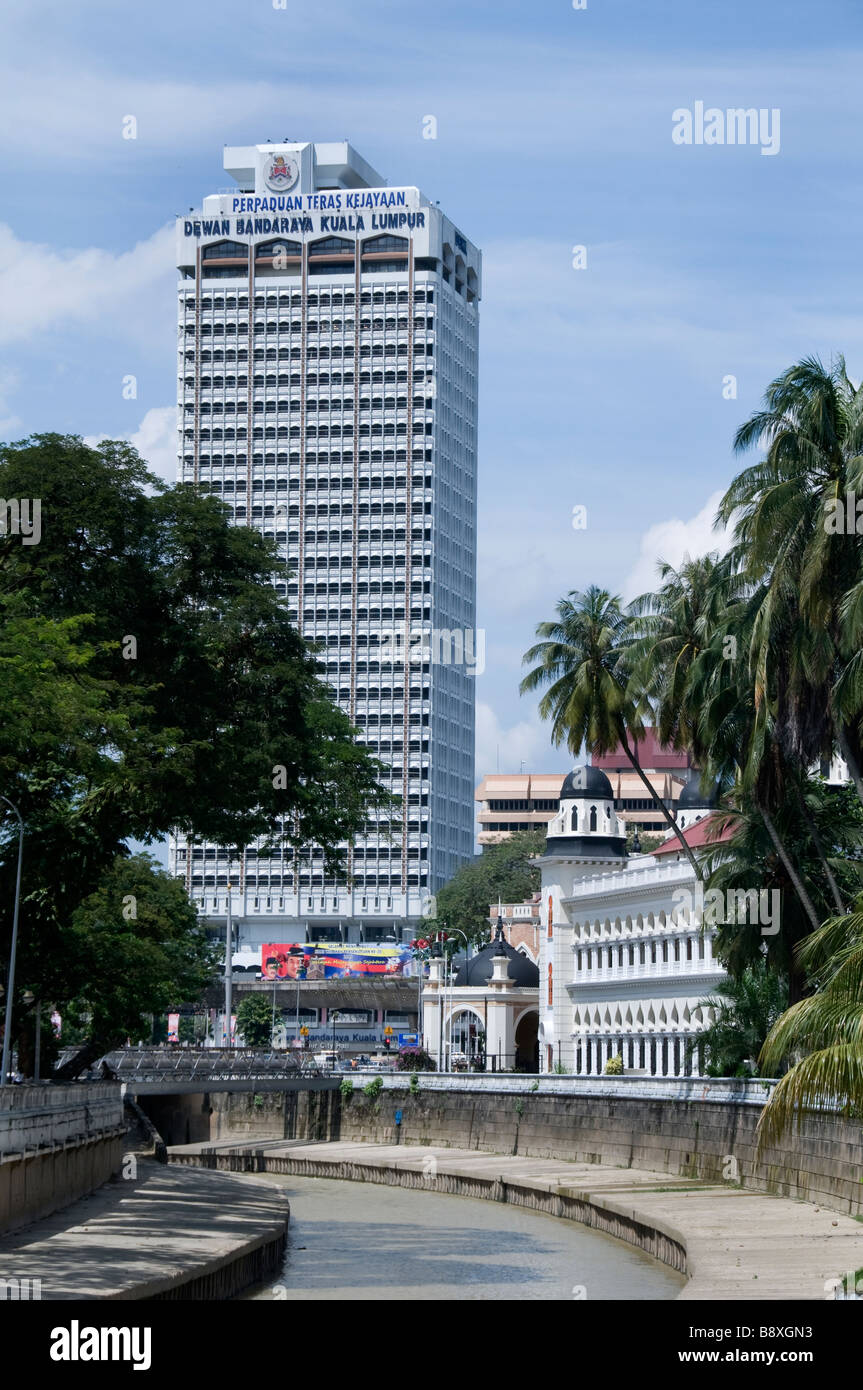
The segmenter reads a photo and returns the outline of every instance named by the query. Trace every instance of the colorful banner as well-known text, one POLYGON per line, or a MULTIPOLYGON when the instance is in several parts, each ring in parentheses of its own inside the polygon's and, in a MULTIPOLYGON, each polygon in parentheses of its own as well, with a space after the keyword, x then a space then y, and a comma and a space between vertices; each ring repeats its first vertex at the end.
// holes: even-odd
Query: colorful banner
POLYGON ((409 946, 397 946, 315 943, 270 943, 262 946, 261 970, 264 980, 317 980, 333 978, 357 978, 373 976, 412 976, 418 968, 409 946))

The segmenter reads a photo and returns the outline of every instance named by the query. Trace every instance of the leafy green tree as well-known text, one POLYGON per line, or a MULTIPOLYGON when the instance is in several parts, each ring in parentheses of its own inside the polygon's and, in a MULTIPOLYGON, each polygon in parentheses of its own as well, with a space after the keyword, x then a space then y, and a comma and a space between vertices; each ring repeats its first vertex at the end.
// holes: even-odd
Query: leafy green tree
MULTIPOLYGON (((367 805, 388 803, 375 777, 381 766, 370 758, 319 675, 317 658, 295 629, 272 581, 284 575, 274 544, 249 527, 232 526, 223 503, 183 487, 167 488, 150 475, 130 445, 107 442, 92 450, 75 437, 47 435, 0 448, 0 496, 40 496, 44 531, 39 546, 23 547, 15 536, 0 538, 0 590, 25 598, 29 612, 59 620, 88 615, 89 675, 102 684, 114 722, 93 737, 101 760, 85 786, 104 821, 113 818, 117 834, 146 840, 173 828, 226 845, 245 845, 258 836, 274 836, 290 844, 320 843, 336 864, 343 844, 363 823, 367 805)), ((35 795, 31 768, 19 770, 18 803, 29 811, 35 795)))
POLYGON ((240 1003, 236 1011, 237 1023, 237 1032, 241 1034, 247 1046, 254 1047, 269 1047, 272 1042, 273 1012, 271 999, 261 993, 247 994, 240 1003))
POLYGON ((713 1020, 687 1043, 689 1052, 701 1047, 706 1060, 705 1069, 708 1075, 731 1076, 739 1073, 747 1060, 756 1060, 771 1029, 787 1004, 787 988, 783 978, 768 968, 767 963, 762 959, 746 967, 737 978, 729 978, 717 987, 715 994, 699 1002, 698 1007, 713 1010, 713 1020))
MULTIPOLYGON (((530 897, 540 886, 540 869, 530 861, 544 853, 545 833, 541 830, 514 833, 510 838, 485 847, 482 854, 459 869, 453 877, 436 895, 436 918, 429 922, 429 931, 457 929, 463 932, 472 943, 486 942, 490 934, 489 907, 499 899, 503 902, 521 902, 530 897)), ((460 940, 454 943, 456 949, 461 949, 460 940)))
MULTIPOLYGON (((716 952, 734 978, 761 960, 763 952, 771 970, 788 980, 791 1003, 802 996, 806 980, 797 960, 797 947, 812 931, 811 922, 788 873, 784 859, 777 852, 758 809, 744 795, 736 795, 734 809, 718 813, 713 821, 714 831, 729 830, 731 836, 705 851, 705 867, 710 889, 720 891, 728 902, 741 893, 764 891, 777 893, 780 912, 777 931, 764 936, 760 922, 749 912, 718 924, 716 952)), ((815 822, 830 847, 842 891, 852 898, 859 890, 863 836, 863 815, 853 788, 827 788, 812 782, 807 792, 815 822)), ((787 853, 796 865, 796 874, 809 885, 817 918, 830 916, 830 896, 813 843, 811 833, 792 799, 777 814, 779 831, 787 853)))
POLYGON ((212 948, 182 885, 161 869, 150 855, 144 853, 119 858, 100 876, 98 886, 72 911, 69 922, 54 922, 42 934, 42 954, 37 964, 42 997, 61 1003, 60 1014, 72 1026, 86 1029, 87 1043, 78 1058, 79 1071, 102 1054, 147 1031, 146 1014, 163 1015, 177 999, 195 999, 211 977, 214 962, 212 948))
MULTIPOLYGON (((43 532, 38 545, 24 546, 16 535, 0 536, 0 693, 10 717, 0 722, 0 790, 20 806, 26 827, 18 980, 69 1017, 91 1013, 99 1037, 113 1032, 110 1003, 104 1016, 91 998, 95 980, 104 983, 98 934, 87 936, 92 963, 71 925, 84 900, 112 889, 117 859, 128 854, 127 840, 153 841, 173 829, 228 846, 244 846, 257 838, 290 846, 321 844, 329 872, 343 872, 345 847, 364 824, 370 807, 390 807, 392 799, 378 781, 381 765, 370 756, 321 677, 317 656, 296 631, 274 585, 285 573, 273 544, 248 527, 232 526, 220 501, 183 487, 168 488, 151 475, 131 445, 109 441, 91 449, 78 437, 53 434, 0 447, 0 496, 40 498, 43 532), (59 975, 53 963, 68 958, 75 965, 59 975)), ((0 823, 0 961, 8 959, 17 843, 8 817, 0 823)), ((187 997, 181 951, 167 952, 178 971, 165 1000, 187 997)), ((19 1028, 21 1003, 16 989, 12 1027, 19 1028)), ((190 937, 189 960, 195 963, 197 947, 190 937)))

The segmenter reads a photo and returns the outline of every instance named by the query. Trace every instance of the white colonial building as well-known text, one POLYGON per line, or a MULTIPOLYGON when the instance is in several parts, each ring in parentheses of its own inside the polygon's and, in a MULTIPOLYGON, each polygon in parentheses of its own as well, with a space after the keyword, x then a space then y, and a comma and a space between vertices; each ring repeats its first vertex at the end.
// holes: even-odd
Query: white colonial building
MULTIPOLYGON (((541 860, 542 900, 547 919, 541 935, 540 978, 540 1067, 546 1073, 558 1066, 581 1075, 601 1074, 609 1058, 621 1056, 625 1071, 658 1076, 698 1075, 698 1055, 688 1056, 686 1042, 709 1020, 701 1002, 722 982, 725 973, 712 954, 713 929, 702 930, 695 875, 673 834, 654 854, 626 859, 624 828, 614 812, 612 788, 605 774, 594 768, 578 768, 567 777, 561 792, 561 810, 549 826, 546 853, 541 860)), ((703 845, 712 802, 701 790, 698 774, 692 773, 679 801, 678 818, 689 839, 703 845)))

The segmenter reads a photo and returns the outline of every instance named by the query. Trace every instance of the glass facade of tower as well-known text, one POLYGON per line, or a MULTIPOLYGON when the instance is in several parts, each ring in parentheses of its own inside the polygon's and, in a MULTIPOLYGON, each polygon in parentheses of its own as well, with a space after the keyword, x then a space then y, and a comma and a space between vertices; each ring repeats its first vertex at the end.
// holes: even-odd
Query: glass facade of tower
POLYGON ((252 847, 238 859, 211 845, 172 841, 172 866, 203 913, 215 923, 224 918, 229 882, 232 912, 248 945, 276 939, 380 939, 410 935, 433 894, 473 851, 474 680, 482 654, 475 627, 477 358, 481 255, 418 189, 390 189, 348 145, 302 144, 225 150, 225 163, 239 187, 205 199, 202 211, 178 223, 178 478, 221 497, 237 522, 274 536, 285 558, 284 593, 298 628, 320 646, 327 682, 371 749, 390 768, 389 786, 403 798, 403 824, 396 830, 374 818, 350 849, 348 875, 341 881, 325 880, 320 851, 264 858, 252 847))

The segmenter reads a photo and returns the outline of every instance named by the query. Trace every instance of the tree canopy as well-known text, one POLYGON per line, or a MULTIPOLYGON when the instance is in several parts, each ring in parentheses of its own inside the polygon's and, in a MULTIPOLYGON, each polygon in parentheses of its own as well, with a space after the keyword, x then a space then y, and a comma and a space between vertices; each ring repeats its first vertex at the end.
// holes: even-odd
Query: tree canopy
MULTIPOLYGON (((76 436, 45 434, 0 447, 0 496, 41 500, 41 538, 31 546, 12 533, 0 536, 0 699, 0 790, 19 806, 26 826, 19 952, 19 983, 69 1013, 81 1008, 114 1042, 120 1021, 97 1007, 93 982, 107 979, 100 967, 107 919, 121 932, 119 899, 109 913, 103 894, 119 891, 117 861, 127 857, 130 838, 147 844, 173 830, 227 846, 245 846, 259 837, 292 846, 321 845, 333 871, 342 864, 345 846, 365 823, 368 807, 392 804, 379 779, 383 767, 371 757, 325 683, 316 654, 295 628, 273 582, 285 572, 273 543, 251 528, 231 525, 222 502, 185 487, 168 487, 153 476, 130 444, 108 441, 91 448, 76 436), (99 933, 92 916, 75 916, 94 893, 102 895, 99 933)), ((176 924, 195 977, 198 959, 193 910, 166 898, 159 876, 139 868, 140 911, 151 894, 162 925, 176 924)), ((9 818, 0 827, 0 960, 8 959, 17 842, 9 818)), ((129 979, 141 980, 152 947, 145 933, 128 930, 121 954, 129 979)), ((176 974, 170 997, 188 995, 182 948, 167 954, 176 974)), ((154 980, 168 980, 152 957, 154 980)))
POLYGON ((472 943, 484 943, 490 935, 489 907, 499 899, 503 902, 522 902, 540 888, 540 872, 531 860, 543 853, 545 842, 544 831, 516 832, 509 838, 485 847, 481 855, 461 867, 436 896, 436 928, 462 930, 472 943))

